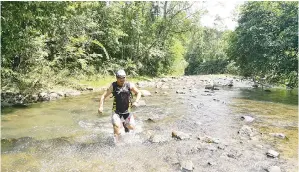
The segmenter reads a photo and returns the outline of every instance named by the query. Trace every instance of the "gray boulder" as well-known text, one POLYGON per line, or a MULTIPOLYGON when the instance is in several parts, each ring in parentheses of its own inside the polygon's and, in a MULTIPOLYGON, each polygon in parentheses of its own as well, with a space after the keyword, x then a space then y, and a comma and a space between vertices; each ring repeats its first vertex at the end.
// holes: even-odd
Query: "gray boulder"
POLYGON ((266 154, 268 157, 275 158, 279 156, 279 153, 273 150, 269 150, 266 154))
POLYGON ((250 116, 243 116, 240 118, 247 122, 252 122, 256 119, 250 116))
POLYGON ((265 170, 268 172, 281 172, 281 171, 280 167, 276 166, 272 166, 267 169, 265 170))
POLYGON ((271 136, 283 139, 284 139, 288 138, 282 133, 269 133, 270 136, 271 134, 271 136))
POLYGON ((140 90, 142 97, 151 96, 151 93, 149 91, 145 90, 140 90))
POLYGON ((183 140, 190 139, 190 135, 192 134, 188 134, 178 131, 173 131, 172 133, 172 137, 178 139, 179 140, 183 140))
POLYGON ((189 160, 185 161, 183 161, 179 164, 181 165, 181 170, 184 171, 193 171, 194 167, 193 162, 189 160))

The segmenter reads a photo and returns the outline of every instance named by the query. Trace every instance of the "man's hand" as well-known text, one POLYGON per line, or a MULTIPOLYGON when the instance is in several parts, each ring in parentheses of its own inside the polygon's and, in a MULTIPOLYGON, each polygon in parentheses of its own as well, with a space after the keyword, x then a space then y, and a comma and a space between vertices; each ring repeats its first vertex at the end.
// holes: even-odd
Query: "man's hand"
POLYGON ((137 102, 133 102, 132 107, 138 107, 138 103, 137 102))
POLYGON ((98 109, 98 113, 101 115, 103 112, 103 107, 101 107, 98 109))

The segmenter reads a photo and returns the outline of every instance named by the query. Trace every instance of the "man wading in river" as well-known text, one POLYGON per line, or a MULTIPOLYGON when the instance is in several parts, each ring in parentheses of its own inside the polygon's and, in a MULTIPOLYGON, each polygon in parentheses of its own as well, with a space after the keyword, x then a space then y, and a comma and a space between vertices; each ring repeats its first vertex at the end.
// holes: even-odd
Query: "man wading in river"
POLYGON ((135 126, 135 122, 134 117, 130 111, 131 106, 137 106, 139 100, 141 96, 141 92, 137 89, 133 83, 127 82, 126 81, 126 74, 124 70, 120 70, 116 73, 116 77, 117 81, 112 83, 109 88, 105 91, 101 98, 98 113, 101 114, 103 113, 103 108, 104 100, 112 93, 114 98, 113 103, 112 116, 111 118, 113 126, 115 139, 118 141, 120 133, 121 126, 124 126, 125 130, 125 132, 129 132, 129 130, 133 130, 135 126), (131 91, 136 94, 137 94, 137 97, 134 103, 132 103, 132 95, 131 91))

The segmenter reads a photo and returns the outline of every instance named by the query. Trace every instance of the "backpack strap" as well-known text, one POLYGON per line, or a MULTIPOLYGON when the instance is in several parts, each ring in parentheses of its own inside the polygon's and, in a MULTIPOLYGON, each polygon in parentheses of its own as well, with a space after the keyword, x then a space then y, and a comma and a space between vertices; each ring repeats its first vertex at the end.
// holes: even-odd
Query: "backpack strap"
POLYGON ((112 83, 113 89, 112 93, 115 98, 116 93, 117 85, 117 84, 118 83, 114 82, 112 83))

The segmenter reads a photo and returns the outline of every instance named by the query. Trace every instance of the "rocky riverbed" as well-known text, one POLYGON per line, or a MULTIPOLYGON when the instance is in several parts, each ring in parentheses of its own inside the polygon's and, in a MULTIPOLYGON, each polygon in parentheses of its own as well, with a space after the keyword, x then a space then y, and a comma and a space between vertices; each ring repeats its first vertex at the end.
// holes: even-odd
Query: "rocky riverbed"
MULTIPOLYGON (((142 105, 133 111, 136 117, 136 131, 122 135, 121 143, 113 144, 112 129, 110 122, 111 104, 111 99, 105 103, 105 111, 103 116, 97 116, 96 112, 100 94, 94 93, 79 96, 65 100, 59 100, 55 103, 24 110, 17 110, 2 117, 2 171, 113 171, 221 171, 230 172, 251 171, 260 172, 297 171, 298 154, 291 156, 285 156, 286 152, 274 143, 287 147, 290 142, 298 142, 294 135, 298 134, 298 124, 293 116, 298 113, 298 108, 294 105, 288 105, 283 102, 274 102, 254 99, 250 96, 255 92, 252 81, 239 78, 231 78, 224 76, 184 76, 155 79, 151 81, 146 81, 135 83, 139 88, 150 92, 143 91, 142 105), (245 108, 249 101, 261 103, 266 107, 278 106, 278 104, 288 109, 289 116, 271 124, 291 127, 294 136, 284 130, 275 130, 275 132, 266 132, 260 128, 269 120, 264 116, 260 116, 263 110, 256 107, 255 112, 245 108), (26 124, 21 123, 13 128, 20 118, 28 120, 26 124), (40 120, 43 124, 33 123, 40 120), (28 114, 21 117, 22 112, 28 114), (241 106, 243 111, 238 111, 241 106)), ((289 146, 292 151, 297 152, 298 147, 289 146)), ((274 93, 268 91, 264 96, 274 93)))

